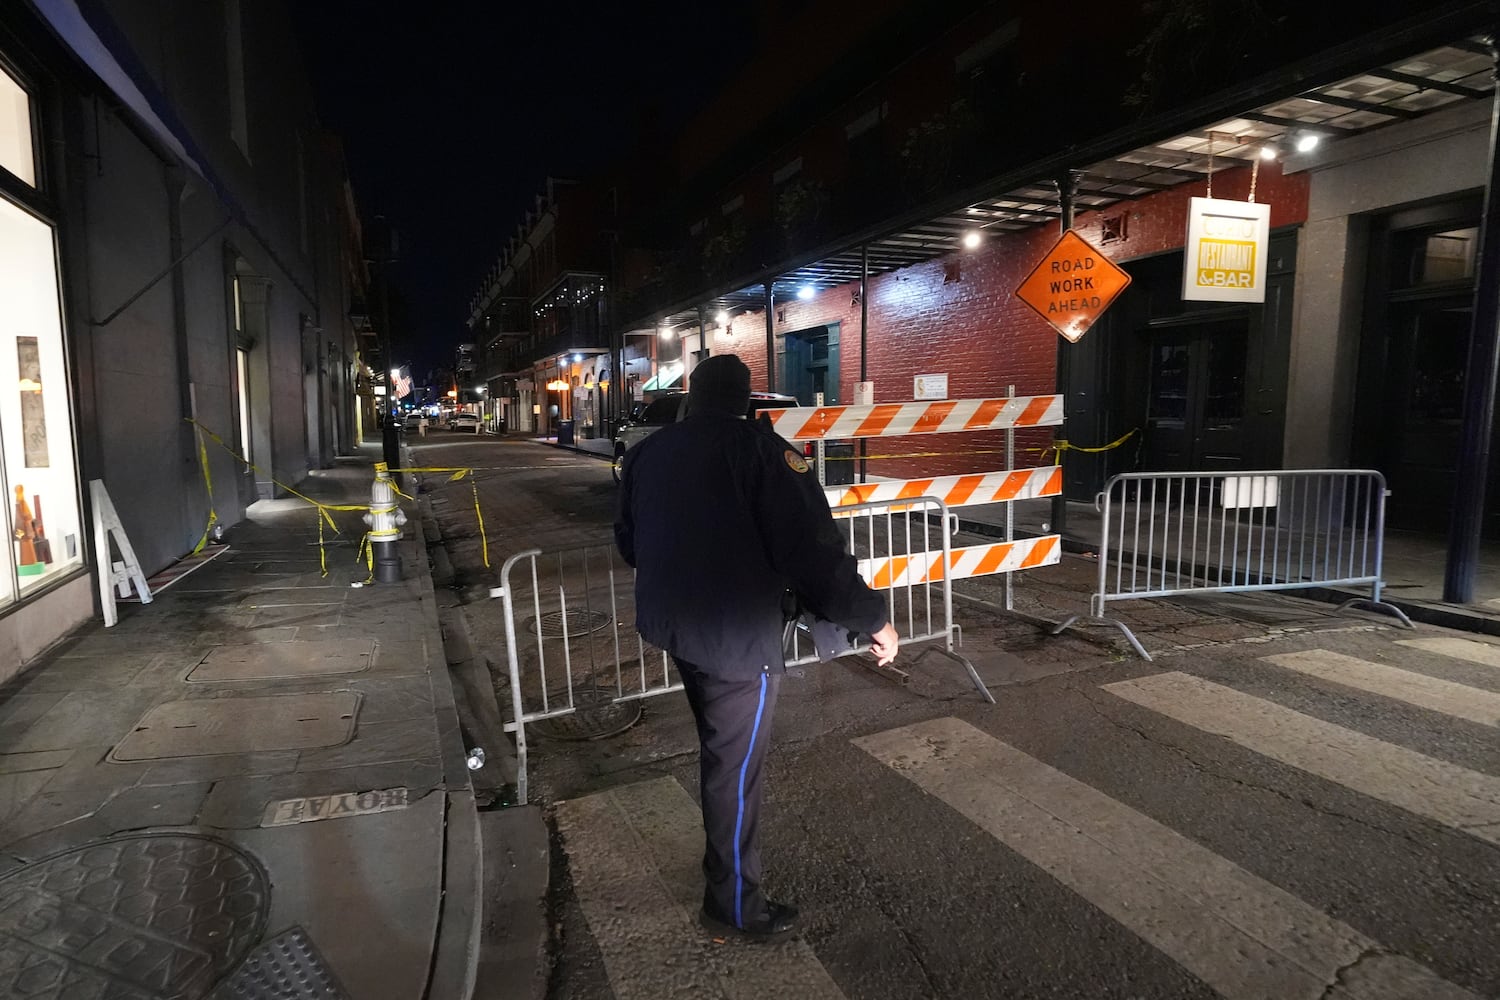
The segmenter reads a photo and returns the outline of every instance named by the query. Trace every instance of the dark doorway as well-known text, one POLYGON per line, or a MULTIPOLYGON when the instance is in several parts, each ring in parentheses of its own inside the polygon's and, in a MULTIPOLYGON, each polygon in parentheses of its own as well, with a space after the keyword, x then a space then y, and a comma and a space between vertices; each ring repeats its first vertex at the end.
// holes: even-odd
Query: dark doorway
MULTIPOLYGON (((1362 336, 1354 456, 1356 461, 1381 470, 1390 489, 1386 518, 1391 527, 1440 532, 1447 529, 1455 482, 1466 363, 1471 328, 1475 261, 1477 256, 1479 198, 1468 198, 1401 210, 1372 222, 1370 280, 1362 336)), ((1493 463, 1484 530, 1493 537, 1497 532, 1495 467, 1493 463)))
POLYGON ((801 406, 815 406, 815 394, 824 393, 824 404, 837 404, 840 400, 839 332, 841 324, 836 323, 787 333, 778 337, 777 377, 779 391, 796 397, 801 406))
POLYGON ((1382 425, 1376 437, 1377 467, 1385 473, 1391 494, 1389 513, 1393 525, 1445 529, 1453 489, 1462 411, 1463 385, 1472 315, 1472 297, 1465 295, 1398 304, 1389 313, 1388 356, 1384 372, 1382 425))
POLYGON ((1227 470, 1241 467, 1245 449, 1244 438, 1246 408, 1245 387, 1248 316, 1236 319, 1178 325, 1146 331, 1149 342, 1148 394, 1144 463, 1147 470, 1227 470))

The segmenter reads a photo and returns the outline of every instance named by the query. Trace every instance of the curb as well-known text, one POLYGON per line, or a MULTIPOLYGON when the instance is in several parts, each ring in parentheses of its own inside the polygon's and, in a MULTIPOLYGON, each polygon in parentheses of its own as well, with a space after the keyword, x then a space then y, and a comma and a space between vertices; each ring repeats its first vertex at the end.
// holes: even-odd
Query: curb
POLYGON ((400 540, 403 567, 411 567, 408 582, 415 585, 429 651, 427 659, 446 792, 442 868, 443 878, 426 995, 427 1000, 469 1000, 474 992, 480 943, 483 875, 483 861, 477 807, 466 761, 454 689, 449 675, 425 539, 431 515, 424 499, 415 503, 420 524, 400 540))
POLYGON ((417 478, 413 488, 421 524, 419 566, 432 568, 423 577, 423 601, 431 599, 439 640, 440 669, 430 658, 435 704, 443 687, 454 731, 443 747, 446 775, 449 745, 457 747, 468 790, 462 801, 450 792, 444 869, 445 884, 428 994, 430 1000, 482 996, 487 1000, 544 1000, 550 979, 550 929, 546 903, 551 869, 550 835, 540 806, 494 809, 480 808, 479 791, 493 798, 494 790, 474 791, 474 772, 468 772, 462 725, 466 720, 477 739, 496 738, 487 767, 503 777, 514 769, 500 709, 492 691, 477 682, 490 674, 472 645, 460 603, 437 602, 433 576, 453 576, 439 526, 417 478))

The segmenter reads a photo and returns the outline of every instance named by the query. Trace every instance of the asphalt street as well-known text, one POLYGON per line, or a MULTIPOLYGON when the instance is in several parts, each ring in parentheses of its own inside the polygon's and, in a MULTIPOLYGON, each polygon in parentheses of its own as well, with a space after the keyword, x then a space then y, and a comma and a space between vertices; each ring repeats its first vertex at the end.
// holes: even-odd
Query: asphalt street
MULTIPOLYGON (((966 651, 998 699, 986 705, 951 662, 903 649, 904 684, 853 657, 792 672, 783 687, 774 727, 763 832, 770 892, 801 906, 806 923, 794 941, 767 947, 712 940, 693 923, 699 891, 696 745, 687 706, 678 693, 645 700, 639 720, 620 734, 584 742, 533 737, 530 762, 533 799, 545 803, 554 830, 552 997, 1141 998, 1439 998, 1500 997, 1500 643, 1422 625, 1413 631, 1283 595, 1134 602, 1122 608, 1156 661, 1135 659, 1113 633, 1049 635, 1033 621, 1084 609, 1092 562, 1074 555, 1016 581, 1016 614, 1004 612, 996 580, 963 582, 956 608, 966 651)), ((605 461, 519 439, 472 438, 440 432, 414 444, 421 465, 474 467, 492 566, 486 568, 469 484, 427 478, 472 637, 504 690, 506 661, 501 605, 487 596, 503 557, 524 548, 555 550, 606 539, 616 491, 605 461)))

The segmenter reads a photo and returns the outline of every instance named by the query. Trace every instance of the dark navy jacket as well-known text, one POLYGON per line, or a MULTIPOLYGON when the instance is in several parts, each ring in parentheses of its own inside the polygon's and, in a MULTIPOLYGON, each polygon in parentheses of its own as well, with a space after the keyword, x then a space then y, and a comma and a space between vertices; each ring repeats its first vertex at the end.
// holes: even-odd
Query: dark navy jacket
POLYGON ((784 593, 794 592, 802 608, 860 634, 871 635, 888 622, 885 597, 865 586, 834 522, 822 490, 801 454, 764 425, 726 415, 703 412, 662 428, 626 452, 615 529, 618 547, 626 561, 636 568, 636 626, 645 640, 724 679, 747 679, 766 670, 783 671, 784 593))

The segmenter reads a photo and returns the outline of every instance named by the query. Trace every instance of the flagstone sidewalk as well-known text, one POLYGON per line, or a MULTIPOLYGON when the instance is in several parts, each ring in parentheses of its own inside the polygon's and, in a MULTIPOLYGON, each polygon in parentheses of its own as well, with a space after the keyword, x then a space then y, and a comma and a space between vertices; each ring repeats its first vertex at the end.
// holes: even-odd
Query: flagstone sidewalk
MULTIPOLYGON (((471 991, 479 922, 480 850, 477 818, 420 524, 409 524, 401 546, 403 582, 366 586, 368 569, 355 559, 364 528, 358 511, 333 512, 341 534, 326 534, 327 575, 322 574, 315 509, 301 499, 263 501, 224 538, 227 551, 158 594, 151 604, 121 604, 119 625, 90 624, 0 691, 0 994, 133 997, 266 996, 279 975, 299 990, 284 995, 377 998, 463 997, 471 991)), ((323 503, 366 503, 374 451, 312 476, 298 488, 323 503)))

